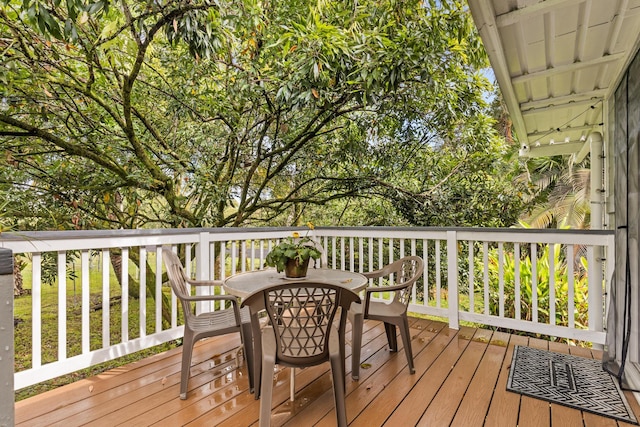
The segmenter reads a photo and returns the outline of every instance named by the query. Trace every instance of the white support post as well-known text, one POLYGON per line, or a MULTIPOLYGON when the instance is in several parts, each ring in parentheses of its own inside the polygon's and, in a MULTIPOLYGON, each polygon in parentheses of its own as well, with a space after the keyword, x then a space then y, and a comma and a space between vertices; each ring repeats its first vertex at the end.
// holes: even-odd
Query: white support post
POLYGON ((449 327, 452 329, 459 329, 459 313, 458 264, 457 235, 456 231, 447 231, 447 261, 448 283, 448 299, 449 321, 449 327))
MULTIPOLYGON (((597 230, 603 228, 603 216, 604 196, 603 173, 604 168, 603 153, 603 140, 600 132, 594 132, 589 136, 591 163, 591 187, 590 192, 591 214, 591 229, 597 230)), ((603 274, 603 249, 599 246, 594 246, 594 250, 593 257, 594 267, 589 276, 589 285, 590 289, 589 296, 589 329, 598 331, 602 331, 604 327, 604 317, 606 314, 602 295, 606 291, 604 287, 603 274)), ((594 348, 600 349, 602 346, 595 344, 594 348)))
POLYGON ((603 174, 604 167, 603 154, 603 144, 602 135, 598 132, 593 132, 589 138, 591 149, 590 153, 591 159, 591 185, 590 192, 591 214, 591 229, 603 229, 603 211, 604 197, 603 174))
POLYGON ((15 410, 14 401, 15 397, 14 386, 14 328, 13 319, 14 315, 13 302, 13 290, 14 286, 13 269, 13 254, 11 249, 0 248, 0 343, 2 343, 0 350, 0 387, 3 391, 0 395, 0 427, 7 427, 15 425, 15 410))

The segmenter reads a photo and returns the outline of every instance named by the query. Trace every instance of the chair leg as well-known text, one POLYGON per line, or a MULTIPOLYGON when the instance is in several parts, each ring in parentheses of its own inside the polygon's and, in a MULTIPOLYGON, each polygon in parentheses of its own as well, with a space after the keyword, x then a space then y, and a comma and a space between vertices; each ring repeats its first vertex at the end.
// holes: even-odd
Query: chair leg
POLYGON ((190 333, 185 330, 185 334, 183 338, 182 351, 181 381, 180 384, 180 399, 184 400, 187 398, 188 382, 190 375, 190 368, 194 342, 193 337, 190 333))
POLYGON ((272 395, 273 389, 273 374, 275 366, 276 353, 275 342, 275 338, 272 343, 270 339, 265 345, 267 348, 263 348, 262 355, 262 374, 260 397, 260 412, 259 427, 269 427, 271 418, 272 395))
POLYGON ((398 347, 397 344, 396 327, 394 324, 388 323, 385 322, 384 324, 390 351, 395 352, 397 352, 398 347))
POLYGON ((339 354, 334 354, 330 356, 331 368, 333 383, 334 400, 338 427, 347 427, 346 408, 346 402, 345 381, 344 379, 345 373, 343 369, 343 364, 339 354))
POLYGON ((409 369, 411 374, 415 374, 415 371, 412 352, 410 331, 409 329, 407 316, 403 317, 403 321, 400 325, 400 331, 403 343, 404 349, 407 359, 409 369))
POLYGON ((349 318, 351 322, 352 326, 352 337, 351 341, 352 345, 352 380, 359 380, 360 361, 361 353, 362 340, 363 326, 363 315, 359 313, 355 314, 350 313, 349 318))
POLYGON ((291 402, 295 401, 295 368, 291 366, 290 371, 290 400, 291 402))
POLYGON ((257 314, 252 314, 251 321, 253 344, 253 367, 254 389, 254 397, 256 400, 260 398, 261 389, 262 367, 262 333, 258 316, 257 314))
POLYGON ((249 377, 250 391, 251 393, 255 393, 255 386, 254 357, 254 350, 252 334, 252 328, 250 323, 243 323, 241 330, 245 360, 247 365, 247 369, 249 377))

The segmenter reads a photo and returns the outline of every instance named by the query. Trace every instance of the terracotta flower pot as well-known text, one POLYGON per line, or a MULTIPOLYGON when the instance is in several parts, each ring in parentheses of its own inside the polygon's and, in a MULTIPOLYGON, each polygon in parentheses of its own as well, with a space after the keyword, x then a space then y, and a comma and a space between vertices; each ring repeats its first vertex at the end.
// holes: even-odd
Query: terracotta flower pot
POLYGON ((285 276, 289 278, 299 278, 306 277, 309 262, 309 258, 306 259, 299 263, 297 259, 293 258, 294 259, 288 259, 285 268, 285 276))

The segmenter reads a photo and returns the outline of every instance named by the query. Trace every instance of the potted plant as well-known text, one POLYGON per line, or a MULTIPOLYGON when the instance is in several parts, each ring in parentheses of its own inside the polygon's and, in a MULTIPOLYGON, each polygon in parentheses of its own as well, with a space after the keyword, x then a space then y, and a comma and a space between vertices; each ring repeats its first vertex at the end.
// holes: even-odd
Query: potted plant
MULTIPOLYGON (((278 272, 285 271, 286 277, 296 278, 305 277, 307 272, 308 264, 310 258, 317 259, 321 257, 321 251, 315 246, 315 242, 309 236, 300 237, 299 232, 294 232, 291 236, 284 239, 268 253, 265 262, 267 266, 275 267, 278 272)), ((313 224, 309 222, 307 225, 313 231, 313 224)))

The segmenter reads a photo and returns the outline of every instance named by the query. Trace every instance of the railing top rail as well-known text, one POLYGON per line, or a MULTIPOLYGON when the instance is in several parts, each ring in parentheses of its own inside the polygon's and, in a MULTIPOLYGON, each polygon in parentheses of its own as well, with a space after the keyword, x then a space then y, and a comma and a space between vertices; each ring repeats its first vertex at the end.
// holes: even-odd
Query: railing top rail
MULTIPOLYGON (((249 228, 217 228, 153 229, 120 230, 84 230, 62 231, 9 232, 0 234, 0 247, 9 248, 16 252, 37 252, 135 246, 190 243, 199 243, 203 234, 209 235, 204 238, 209 241, 241 239, 270 239, 286 237, 293 231, 306 232, 307 227, 271 227, 249 228)), ((608 245, 615 234, 610 230, 559 230, 537 229, 495 228, 429 227, 317 227, 312 234, 318 237, 331 236, 393 238, 446 239, 447 232, 456 231, 458 240, 474 240, 498 242, 546 243, 558 243, 596 245, 608 245), (605 243, 601 240, 606 235, 605 243)))
POLYGON ((265 227, 261 228, 194 228, 176 229, 94 230, 14 232, 0 233, 0 247, 11 248, 15 253, 26 252, 40 252, 66 250, 75 250, 117 247, 155 245, 169 244, 196 243, 200 241, 200 237, 203 233, 208 235, 207 239, 210 241, 230 239, 241 239, 280 238, 289 235, 292 231, 305 229, 300 227, 265 227))
POLYGON ((146 229, 120 229, 98 230, 77 230, 43 231, 6 232, 0 233, 0 243, 4 241, 27 240, 72 239, 88 239, 110 237, 126 237, 180 235, 190 235, 205 232, 214 234, 219 233, 239 233, 237 234, 251 233, 293 231, 307 228, 305 227, 259 227, 251 228, 229 227, 221 227, 219 228, 168 228, 146 229))
POLYGON ((333 230, 342 231, 364 231, 371 232, 390 231, 415 232, 413 231, 436 232, 445 232, 449 231, 494 234, 506 233, 541 234, 578 235, 614 235, 614 230, 608 230, 548 229, 518 228, 461 227, 436 227, 414 226, 373 226, 343 227, 330 227, 318 226, 316 230, 325 232, 333 230))

